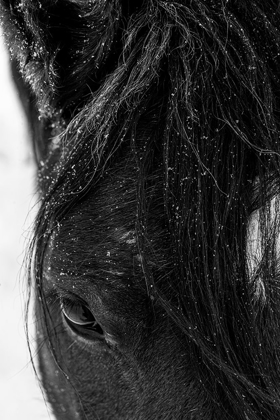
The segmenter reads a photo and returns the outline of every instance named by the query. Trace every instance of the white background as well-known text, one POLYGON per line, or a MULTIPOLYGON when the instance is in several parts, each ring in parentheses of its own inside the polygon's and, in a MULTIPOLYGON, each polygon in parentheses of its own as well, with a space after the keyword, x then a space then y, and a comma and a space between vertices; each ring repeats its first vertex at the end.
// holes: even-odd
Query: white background
POLYGON ((11 82, 8 58, 3 46, 3 40, 0 33, 0 416, 1 420, 42 420, 51 418, 45 404, 39 387, 32 369, 26 343, 24 328, 24 303, 26 295, 26 282, 24 270, 21 268, 24 252, 32 221, 32 208, 35 201, 34 195, 35 185, 35 170, 32 160, 28 139, 27 129, 21 108, 11 82))

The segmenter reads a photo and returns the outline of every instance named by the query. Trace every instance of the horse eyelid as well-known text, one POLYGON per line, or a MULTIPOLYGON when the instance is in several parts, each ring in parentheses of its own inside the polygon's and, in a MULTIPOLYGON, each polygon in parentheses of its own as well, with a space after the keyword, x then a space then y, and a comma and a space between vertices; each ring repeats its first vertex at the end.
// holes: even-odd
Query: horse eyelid
MULTIPOLYGON (((103 338, 104 334, 104 329, 97 320, 95 316, 90 309, 86 301, 85 301, 80 297, 76 294, 65 289, 57 285, 54 285, 53 288, 46 293, 46 301, 47 305, 54 305, 60 311, 61 315, 64 319, 64 321, 72 331, 77 335, 82 337, 86 333, 90 339, 90 340, 103 338), (80 305, 84 307, 91 314, 92 318, 90 321, 80 323, 75 321, 71 316, 67 316, 66 312, 64 309, 66 302, 72 308, 76 305, 80 305), (92 334, 92 337, 91 337, 87 334, 92 334)), ((110 343, 112 340, 110 337, 110 343)))
POLYGON ((47 292, 45 298, 46 304, 47 306, 58 305, 61 312, 69 321, 77 324, 82 326, 91 325, 94 323, 98 324, 95 317, 85 301, 77 295, 64 289, 60 287, 55 287, 47 292), (75 320, 69 316, 70 311, 76 307, 77 309, 79 306, 84 308, 91 315, 93 319, 87 322, 75 322, 75 320), (67 306, 69 309, 69 311, 66 310, 67 306))
POLYGON ((96 325, 98 324, 94 316, 88 307, 80 301, 73 301, 70 299, 60 299, 60 304, 61 310, 64 316, 71 322, 77 325, 82 326, 92 325, 96 325), (86 319, 83 321, 78 319, 79 315, 81 318, 86 316, 87 313, 93 319, 86 321, 86 319), (74 313, 71 317, 71 313, 72 309, 74 313), (77 314, 75 314, 75 309, 77 309, 77 314), (77 319, 75 319, 75 315, 77 315, 77 319))
POLYGON ((88 309, 91 313, 91 311, 87 302, 77 294, 62 287, 58 285, 55 285, 54 289, 47 293, 47 298, 50 303, 54 302, 58 300, 59 302, 63 301, 67 301, 68 303, 72 303, 73 305, 78 304, 82 305, 88 309))

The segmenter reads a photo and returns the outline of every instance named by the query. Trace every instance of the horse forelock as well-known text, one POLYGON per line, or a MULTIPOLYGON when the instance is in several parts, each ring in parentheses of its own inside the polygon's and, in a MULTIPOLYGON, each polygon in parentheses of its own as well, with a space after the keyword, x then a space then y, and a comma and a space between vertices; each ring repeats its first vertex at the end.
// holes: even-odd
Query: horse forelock
MULTIPOLYGON (((52 234, 73 225, 73 237, 77 237, 78 218, 85 224, 90 220, 88 212, 78 211, 80 205, 88 209, 94 208, 96 222, 101 211, 103 219, 101 226, 109 225, 103 260, 114 245, 118 252, 125 247, 119 262, 124 263, 133 246, 152 303, 164 309, 191 343, 193 352, 202 363, 198 374, 203 379, 208 375, 207 390, 210 394, 221 393, 225 378, 231 392, 226 397, 235 413, 269 412, 269 405, 278 397, 276 386, 279 367, 268 354, 275 354, 280 338, 273 343, 264 325, 268 317, 272 325, 278 324, 279 309, 277 304, 279 269, 275 251, 275 241, 264 215, 272 198, 279 193, 279 78, 280 20, 276 2, 197 2, 148 1, 122 14, 123 2, 87 2, 86 6, 77 1, 53 2, 50 9, 47 2, 41 2, 42 14, 33 21, 32 2, 24 1, 25 11, 15 1, 14 20, 24 15, 33 33, 18 25, 17 34, 35 39, 34 29, 42 27, 41 17, 48 17, 49 27, 54 30, 59 8, 65 6, 65 22, 57 31, 70 30, 74 18, 77 31, 58 46, 38 32, 35 54, 48 53, 48 58, 28 55, 31 62, 22 64, 22 69, 28 79, 32 79, 42 107, 48 102, 48 119, 59 112, 65 122, 66 129, 57 137, 49 158, 41 167, 40 174, 43 203, 38 216, 35 235, 38 284, 42 283, 42 263, 52 234), (253 211, 260 211, 261 255, 254 270, 258 274, 253 282, 248 260, 248 229, 253 211), (109 187, 116 174, 121 172, 129 190, 117 183, 114 191, 109 187), (120 213, 115 208, 121 201, 120 192, 126 192, 125 205, 120 213), (274 375, 266 377, 266 361, 273 364, 274 375), (107 189, 111 198, 109 203, 102 191, 107 189), (126 239, 126 232, 133 232, 130 244, 126 239), (48 61, 47 78, 43 70, 48 61), (218 385, 214 391, 211 387, 214 382, 218 385), (98 22, 101 15, 104 27, 98 22), (110 223, 110 210, 114 216, 110 223)), ((64 237, 65 255, 72 245, 64 237)), ((120 273, 125 267, 118 266, 116 270, 120 273)), ((101 230, 97 235, 101 244, 101 230)))

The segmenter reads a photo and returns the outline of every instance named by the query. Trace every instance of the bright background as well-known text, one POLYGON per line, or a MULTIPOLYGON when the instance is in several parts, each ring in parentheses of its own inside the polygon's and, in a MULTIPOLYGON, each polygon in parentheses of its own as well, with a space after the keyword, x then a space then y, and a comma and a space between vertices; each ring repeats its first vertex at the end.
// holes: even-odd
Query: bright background
POLYGON ((34 204, 35 170, 32 160, 28 139, 27 129, 22 110, 13 87, 9 71, 9 60, 3 45, 3 40, 0 33, 0 416, 1 420, 43 420, 51 418, 45 404, 39 387, 32 369, 26 343, 24 328, 24 303, 26 296, 26 281, 24 269, 21 269, 26 244, 32 220, 32 208, 34 204))

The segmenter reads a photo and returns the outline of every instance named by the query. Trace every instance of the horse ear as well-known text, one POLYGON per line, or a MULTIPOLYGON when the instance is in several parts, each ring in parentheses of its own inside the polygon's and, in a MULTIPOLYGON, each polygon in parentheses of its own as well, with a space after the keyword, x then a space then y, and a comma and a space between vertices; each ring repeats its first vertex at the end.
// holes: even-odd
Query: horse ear
POLYGON ((12 78, 21 104, 28 123, 29 133, 29 137, 31 141, 35 161, 40 168, 44 162, 48 159, 53 148, 54 138, 62 131, 62 124, 59 120, 58 116, 54 119, 43 118, 40 114, 36 97, 29 84, 25 81, 19 68, 19 64, 15 59, 11 59, 10 64, 12 78))
POLYGON ((17 91, 19 99, 21 103, 23 109, 28 123, 29 133, 30 133, 29 137, 32 142, 32 146, 35 160, 38 165, 40 161, 44 161, 46 159, 48 146, 50 136, 50 132, 48 136, 47 134, 48 130, 43 126, 43 122, 39 115, 36 98, 29 85, 25 82, 19 69, 18 63, 13 59, 10 64, 13 81, 17 91))
POLYGON ((40 104, 40 111, 43 116, 50 117, 54 109, 68 109, 70 114, 81 105, 83 98, 98 89, 100 81, 115 66, 120 49, 117 45, 116 39, 122 19, 120 1, 96 2, 67 1, 41 2, 40 7, 31 0, 27 0, 20 3, 16 1, 7 2, 3 1, 0 16, 4 31, 5 39, 13 57, 18 61, 24 78, 30 85, 40 104))

